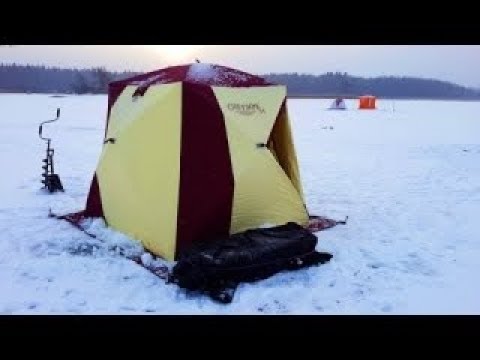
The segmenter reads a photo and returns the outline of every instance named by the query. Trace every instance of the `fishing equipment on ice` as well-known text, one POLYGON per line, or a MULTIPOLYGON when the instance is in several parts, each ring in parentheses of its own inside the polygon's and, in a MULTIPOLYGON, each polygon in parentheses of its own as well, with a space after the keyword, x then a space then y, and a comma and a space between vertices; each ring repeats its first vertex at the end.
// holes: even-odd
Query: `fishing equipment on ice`
POLYGON ((200 243, 182 255, 174 267, 169 280, 185 290, 201 292, 222 303, 230 303, 233 299, 236 288, 242 282, 252 282, 267 278, 281 271, 301 269, 310 266, 326 263, 333 257, 330 253, 316 252, 317 237, 307 229, 293 222, 289 222, 283 225, 270 228, 260 228, 248 230, 213 242, 200 243))
POLYGON ((43 180, 41 181, 44 185, 43 189, 44 188, 48 190, 51 193, 58 191, 64 191, 59 175, 54 173, 54 165, 53 160, 54 150, 51 146, 51 138, 47 138, 42 136, 43 124, 50 123, 58 120, 60 115, 60 108, 57 108, 56 118, 42 122, 39 127, 39 137, 43 140, 47 142, 46 157, 42 160, 44 164, 41 168, 45 171, 42 174, 43 180))

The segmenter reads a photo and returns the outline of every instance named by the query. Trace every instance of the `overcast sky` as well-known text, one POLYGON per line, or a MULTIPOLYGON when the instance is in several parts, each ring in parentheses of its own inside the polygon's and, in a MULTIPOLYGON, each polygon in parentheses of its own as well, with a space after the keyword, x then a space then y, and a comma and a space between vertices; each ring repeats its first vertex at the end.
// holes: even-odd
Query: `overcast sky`
POLYGON ((480 46, 476 45, 464 46, 452 45, 448 46, 430 45, 401 46, 397 45, 344 45, 340 46, 326 45, 299 46, 289 45, 220 45, 95 45, 69 46, 55 45, 28 46, 0 47, 0 63, 41 64, 63 67, 81 67, 104 66, 110 70, 122 70, 149 71, 166 66, 194 62, 197 57, 203 62, 216 63, 259 74, 274 72, 291 72, 320 74, 329 71, 339 71, 360 76, 400 75, 433 78, 455 82, 462 85, 480 87, 480 46))

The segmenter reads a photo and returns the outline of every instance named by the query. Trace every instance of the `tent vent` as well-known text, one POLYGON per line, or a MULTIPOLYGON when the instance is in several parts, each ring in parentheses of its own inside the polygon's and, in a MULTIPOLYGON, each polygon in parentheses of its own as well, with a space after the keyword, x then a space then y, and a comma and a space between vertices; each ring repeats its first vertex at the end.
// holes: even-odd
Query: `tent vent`
POLYGON ((114 138, 109 138, 105 140, 104 143, 105 144, 110 143, 114 144, 116 141, 116 139, 114 138))

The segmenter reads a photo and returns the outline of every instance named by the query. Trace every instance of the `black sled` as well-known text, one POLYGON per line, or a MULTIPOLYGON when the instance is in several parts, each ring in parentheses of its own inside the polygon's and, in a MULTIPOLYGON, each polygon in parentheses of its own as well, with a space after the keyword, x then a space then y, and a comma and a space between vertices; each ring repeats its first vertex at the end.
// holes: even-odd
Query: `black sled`
POLYGON ((266 229, 254 229, 233 235, 226 239, 221 239, 211 243, 201 243, 180 256, 179 260, 172 270, 169 280, 180 287, 190 291, 197 291, 209 295, 212 299, 224 303, 230 303, 233 299, 235 291, 240 282, 252 282, 267 278, 281 271, 299 269, 328 262, 333 255, 314 251, 317 244, 317 237, 308 230, 295 223, 288 223, 284 225, 266 229))

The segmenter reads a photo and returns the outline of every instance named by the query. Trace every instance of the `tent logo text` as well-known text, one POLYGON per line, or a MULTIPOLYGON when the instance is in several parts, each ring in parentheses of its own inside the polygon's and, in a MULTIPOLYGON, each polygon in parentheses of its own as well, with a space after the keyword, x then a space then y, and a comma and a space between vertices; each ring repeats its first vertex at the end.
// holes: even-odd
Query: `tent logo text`
POLYGON ((262 114, 266 112, 265 111, 259 104, 255 103, 242 104, 236 103, 229 103, 227 107, 228 107, 228 110, 233 111, 239 114, 247 116, 250 116, 257 112, 262 114))

